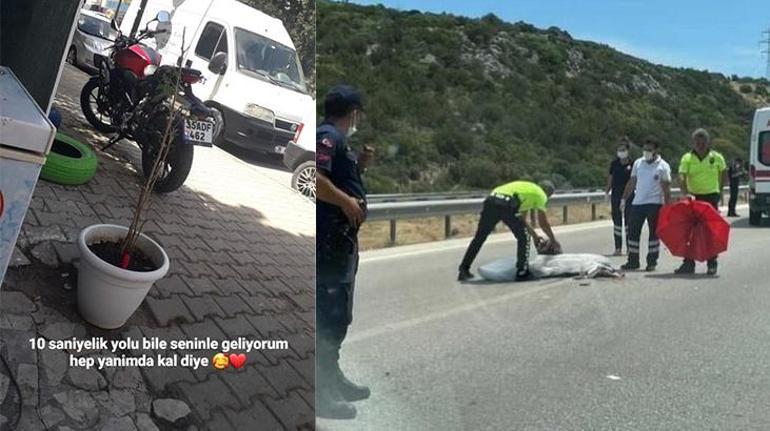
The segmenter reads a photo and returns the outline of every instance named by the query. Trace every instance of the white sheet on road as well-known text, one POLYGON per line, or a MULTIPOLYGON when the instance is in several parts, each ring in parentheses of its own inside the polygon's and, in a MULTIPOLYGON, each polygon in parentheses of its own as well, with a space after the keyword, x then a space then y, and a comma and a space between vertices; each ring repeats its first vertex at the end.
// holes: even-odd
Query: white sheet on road
MULTIPOLYGON (((557 255, 539 255, 531 259, 529 263, 529 269, 536 278, 579 276, 591 277, 604 276, 621 277, 620 273, 613 267, 609 259, 601 255, 591 254, 566 253, 557 255)), ((505 257, 480 266, 479 273, 485 280, 500 282, 515 281, 515 257, 505 257)))

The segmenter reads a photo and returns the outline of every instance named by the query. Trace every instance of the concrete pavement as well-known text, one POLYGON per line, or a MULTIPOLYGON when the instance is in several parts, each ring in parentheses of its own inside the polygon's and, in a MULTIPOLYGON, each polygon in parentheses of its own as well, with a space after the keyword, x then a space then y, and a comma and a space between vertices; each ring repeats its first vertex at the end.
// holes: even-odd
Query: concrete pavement
MULTIPOLYGON (((0 293, 0 430, 37 431, 43 429, 156 430, 160 429, 209 430, 253 429, 312 429, 314 397, 314 204, 290 188, 287 180, 245 163, 218 148, 196 148, 192 170, 184 186, 175 192, 154 198, 144 231, 163 246, 170 258, 170 272, 152 288, 142 305, 122 329, 107 332, 86 324, 76 310, 76 238, 81 228, 98 223, 129 224, 142 181, 138 147, 130 142, 122 142, 106 151, 97 151, 99 165, 95 177, 85 185, 70 187, 38 181, 17 245, 27 259, 26 265, 9 270, 0 293), (37 336, 50 340, 98 337, 119 340, 157 337, 167 341, 209 337, 215 340, 286 340, 289 348, 251 351, 243 368, 218 371, 210 366, 201 369, 122 366, 95 371, 69 365, 69 350, 32 350, 28 340, 37 336)), ((55 104, 63 113, 63 132, 95 147, 108 140, 84 122, 77 99, 87 76, 66 65, 55 104)), ((83 356, 114 357, 161 353, 212 358, 216 350, 169 350, 162 352, 130 348, 117 351, 87 351, 83 356)))
MULTIPOLYGON (((679 277, 671 274, 680 261, 664 252, 656 273, 632 272, 622 280, 602 279, 586 281, 560 279, 523 283, 456 283, 456 268, 468 240, 365 253, 361 266, 354 322, 342 351, 343 365, 352 379, 372 385, 372 398, 357 404, 359 415, 355 421, 319 420, 318 430, 633 430, 674 429, 681 430, 770 429, 770 370, 766 359, 770 353, 770 282, 765 271, 770 228, 750 228, 745 218, 733 221, 730 251, 721 257, 719 277, 706 277, 703 263, 695 276, 679 277)), ((611 224, 601 222, 559 229, 557 235, 567 252, 611 252, 611 224)), ((477 261, 477 265, 514 253, 514 243, 504 234, 485 246, 477 261)), ((612 258, 618 266, 624 258, 612 258)))

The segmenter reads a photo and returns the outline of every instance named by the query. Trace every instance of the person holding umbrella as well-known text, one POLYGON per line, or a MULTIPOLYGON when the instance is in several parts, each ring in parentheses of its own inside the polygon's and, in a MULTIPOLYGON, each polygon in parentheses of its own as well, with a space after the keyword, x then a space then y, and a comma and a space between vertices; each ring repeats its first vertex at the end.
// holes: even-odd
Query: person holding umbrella
MULTIPOLYGON (((709 203, 718 213, 719 205, 722 200, 722 191, 727 178, 726 164, 723 156, 718 152, 710 148, 710 135, 705 129, 699 128, 692 133, 692 151, 685 153, 682 157, 679 167, 681 190, 688 198, 709 203)), ((695 272, 695 261, 686 257, 681 266, 675 270, 675 274, 691 274, 695 272)), ((717 256, 711 256, 707 262, 707 274, 714 276, 717 272, 717 256)))
POLYGON ((671 199, 670 193, 671 171, 669 164, 659 155, 659 143, 653 139, 647 139, 643 146, 643 156, 635 161, 631 173, 631 177, 624 191, 621 206, 624 208, 628 199, 634 194, 631 204, 628 244, 628 258, 626 263, 620 267, 624 270, 635 270, 640 268, 640 238, 643 225, 647 222, 649 234, 646 272, 654 271, 657 265, 660 245, 656 230, 658 217, 662 205, 670 203, 671 199))

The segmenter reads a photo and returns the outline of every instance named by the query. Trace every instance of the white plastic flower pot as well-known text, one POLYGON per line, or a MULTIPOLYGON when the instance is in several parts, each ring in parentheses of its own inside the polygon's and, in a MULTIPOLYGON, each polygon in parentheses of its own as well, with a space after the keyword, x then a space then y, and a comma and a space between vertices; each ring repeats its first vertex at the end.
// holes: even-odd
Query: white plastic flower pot
POLYGON ((121 328, 137 309, 155 282, 165 276, 169 268, 169 258, 163 249, 153 240, 142 234, 137 242, 137 247, 159 268, 153 271, 144 272, 122 269, 102 260, 89 249, 87 245, 104 241, 118 242, 127 236, 128 228, 124 226, 101 224, 87 227, 82 230, 78 238, 78 246, 81 258, 78 276, 78 286, 77 297, 78 307, 83 318, 93 325, 107 329, 121 328))

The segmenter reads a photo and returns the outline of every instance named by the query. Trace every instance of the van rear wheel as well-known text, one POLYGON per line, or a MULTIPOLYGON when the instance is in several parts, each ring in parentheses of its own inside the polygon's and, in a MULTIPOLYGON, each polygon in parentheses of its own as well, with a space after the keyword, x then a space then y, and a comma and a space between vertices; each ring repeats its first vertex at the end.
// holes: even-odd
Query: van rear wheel
POLYGON ((757 226, 761 224, 762 211, 754 211, 750 210, 749 213, 749 224, 753 226, 757 226))

